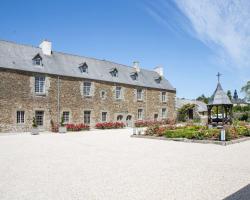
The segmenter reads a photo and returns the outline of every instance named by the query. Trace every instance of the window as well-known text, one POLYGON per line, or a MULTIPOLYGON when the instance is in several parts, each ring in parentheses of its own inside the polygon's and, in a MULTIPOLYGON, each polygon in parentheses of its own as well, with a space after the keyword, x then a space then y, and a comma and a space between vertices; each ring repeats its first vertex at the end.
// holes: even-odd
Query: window
POLYGON ((102 112, 102 122, 106 122, 107 120, 107 112, 102 112))
POLYGON ((115 68, 110 71, 110 72, 113 78, 114 77, 118 77, 118 70, 115 68))
POLYGON ((91 111, 84 111, 84 124, 90 124, 91 118, 91 111))
POLYGON ((143 93, 142 95, 143 91, 142 89, 137 89, 137 100, 142 100, 143 98, 143 93))
POLYGON ((136 81, 137 79, 138 81, 138 73, 132 73, 131 76, 132 80, 136 81))
POLYGON ((161 83, 162 77, 157 77, 156 79, 155 77, 155 82, 159 84, 161 83))
POLYGON ((83 87, 83 92, 84 96, 90 96, 91 94, 91 82, 84 82, 83 87))
POLYGON ((123 89, 119 86, 116 86, 116 90, 115 93, 116 99, 121 99, 121 89, 123 89))
POLYGON ((166 92, 162 92, 161 95, 162 99, 161 97, 162 101, 162 102, 166 102, 166 92))
POLYGON ((68 111, 64 111, 66 112, 63 112, 63 117, 62 115, 64 123, 65 124, 69 123, 69 117, 70 113, 68 111))
POLYGON ((162 108, 162 119, 165 119, 167 116, 166 108, 162 108))
POLYGON ((154 121, 157 121, 158 119, 158 114, 154 114, 154 121))
POLYGON ((83 73, 88 73, 88 65, 85 63, 84 63, 80 65, 79 68, 80 72, 83 73))
POLYGON ((35 65, 42 66, 42 57, 38 54, 32 59, 33 65, 35 65))
POLYGON ((24 122, 24 118, 25 112, 23 111, 17 111, 17 124, 23 124, 24 122))
POLYGON ((117 121, 122 121, 123 120, 123 116, 122 115, 118 115, 117 117, 117 121))
POLYGON ((105 99, 106 97, 106 91, 102 90, 100 93, 100 95, 101 99, 105 99))
POLYGON ((143 118, 143 109, 138 109, 138 120, 142 120, 143 118))
POLYGON ((37 76, 36 78, 35 76, 35 93, 40 94, 44 94, 45 92, 45 77, 41 76, 37 76))
POLYGON ((36 123, 38 126, 43 126, 44 116, 44 111, 36 111, 35 113, 35 117, 36 123))

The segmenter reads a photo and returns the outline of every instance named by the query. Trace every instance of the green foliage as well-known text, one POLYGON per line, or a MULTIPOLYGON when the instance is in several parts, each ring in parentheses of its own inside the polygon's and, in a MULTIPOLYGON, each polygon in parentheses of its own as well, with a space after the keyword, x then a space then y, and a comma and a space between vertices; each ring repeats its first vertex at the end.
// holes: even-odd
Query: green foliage
POLYGON ((207 97, 203 94, 196 99, 196 100, 201 101, 207 104, 208 104, 209 98, 210 97, 207 97))
POLYGON ((250 81, 248 81, 246 85, 241 88, 241 91, 244 92, 246 97, 249 102, 250 100, 250 81))
POLYGON ((183 138, 200 140, 207 139, 218 139, 220 131, 217 129, 209 129, 205 126, 186 126, 188 127, 184 127, 178 128, 174 130, 166 130, 165 132, 165 136, 168 138, 183 138))
POLYGON ((61 122, 60 123, 61 127, 64 127, 65 126, 64 121, 65 123, 63 115, 61 118, 61 122))
POLYGON ((33 117, 32 126, 34 128, 38 127, 37 126, 36 119, 37 118, 33 117))
POLYGON ((183 105, 180 109, 178 109, 177 113, 177 117, 178 121, 182 121, 183 122, 187 121, 188 117, 188 114, 189 110, 193 110, 195 108, 195 104, 187 104, 183 105))
POLYGON ((227 91, 227 96, 228 96, 231 101, 232 99, 232 95, 230 90, 227 91))

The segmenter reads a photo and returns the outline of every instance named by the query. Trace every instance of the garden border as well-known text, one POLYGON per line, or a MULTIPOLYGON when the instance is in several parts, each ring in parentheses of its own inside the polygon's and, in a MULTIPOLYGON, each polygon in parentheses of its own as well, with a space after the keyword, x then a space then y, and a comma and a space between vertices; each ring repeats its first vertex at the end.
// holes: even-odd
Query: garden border
POLYGON ((180 142, 192 143, 209 144, 214 144, 224 146, 226 146, 234 144, 239 143, 250 140, 250 137, 245 137, 229 141, 222 141, 204 140, 198 140, 182 138, 167 138, 163 136, 158 136, 160 137, 155 136, 141 135, 131 135, 131 137, 138 138, 154 139, 161 140, 173 141, 180 142))

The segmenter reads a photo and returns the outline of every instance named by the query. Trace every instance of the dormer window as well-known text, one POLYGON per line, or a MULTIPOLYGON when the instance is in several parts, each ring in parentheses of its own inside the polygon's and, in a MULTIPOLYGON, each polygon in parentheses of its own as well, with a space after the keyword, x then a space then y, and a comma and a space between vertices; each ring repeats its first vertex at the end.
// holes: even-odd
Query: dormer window
POLYGON ((85 63, 87 62, 83 63, 79 66, 80 73, 81 71, 82 75, 84 73, 88 73, 88 65, 85 63))
POLYGON ((155 82, 159 84, 161 82, 162 78, 160 75, 159 77, 157 77, 155 78, 155 82))
POLYGON ((133 81, 134 79, 134 81, 138 80, 138 73, 136 72, 132 73, 130 74, 132 75, 130 75, 133 81))
POLYGON ((113 77, 118 77, 118 70, 116 68, 112 68, 114 69, 111 69, 110 73, 112 76, 113 77))
POLYGON ((33 65, 42 66, 42 56, 41 58, 40 54, 38 54, 32 59, 33 65))

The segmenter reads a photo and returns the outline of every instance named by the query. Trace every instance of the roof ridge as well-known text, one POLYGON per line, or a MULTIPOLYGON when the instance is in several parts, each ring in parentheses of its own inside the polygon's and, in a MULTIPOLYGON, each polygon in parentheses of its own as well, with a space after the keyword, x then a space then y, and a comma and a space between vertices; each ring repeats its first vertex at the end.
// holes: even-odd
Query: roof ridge
MULTIPOLYGON (((102 59, 100 59, 88 56, 79 55, 72 53, 63 52, 55 50, 56 51, 52 50, 52 54, 53 52, 55 53, 71 56, 82 58, 86 58, 95 60, 99 61, 108 62, 112 64, 119 65, 123 67, 132 68, 134 67, 128 65, 117 63, 118 62, 102 59)), ((0 39, 0 42, 4 42, 9 43, 16 45, 28 47, 32 48, 41 49, 40 47, 29 44, 18 43, 13 41, 6 40, 0 39)), ((151 72, 155 72, 156 71, 148 69, 142 68, 140 69, 142 70, 151 72)))

